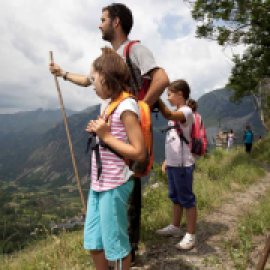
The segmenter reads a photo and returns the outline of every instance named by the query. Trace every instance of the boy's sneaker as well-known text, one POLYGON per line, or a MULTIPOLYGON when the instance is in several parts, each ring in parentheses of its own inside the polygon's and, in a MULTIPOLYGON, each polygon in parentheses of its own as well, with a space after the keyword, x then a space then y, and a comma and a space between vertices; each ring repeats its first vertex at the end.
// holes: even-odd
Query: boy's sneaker
POLYGON ((193 235, 187 233, 184 237, 176 246, 177 249, 184 250, 189 250, 193 248, 194 246, 195 248, 195 237, 194 233, 193 235))
POLYGON ((175 226, 171 224, 166 227, 162 229, 156 231, 157 234, 163 236, 172 236, 179 237, 181 233, 181 231, 179 227, 175 227, 175 226))

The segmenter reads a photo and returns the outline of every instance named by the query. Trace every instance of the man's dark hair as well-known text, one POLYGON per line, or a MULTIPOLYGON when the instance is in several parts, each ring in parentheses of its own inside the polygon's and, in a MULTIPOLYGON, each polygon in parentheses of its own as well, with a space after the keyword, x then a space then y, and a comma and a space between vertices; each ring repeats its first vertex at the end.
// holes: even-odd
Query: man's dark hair
POLYGON ((125 5, 123 4, 118 3, 114 3, 112 4, 107 6, 102 9, 103 12, 107 10, 108 12, 109 18, 113 21, 117 16, 120 20, 120 24, 125 34, 128 36, 130 32, 133 25, 133 18, 131 10, 125 5))
POLYGON ((190 88, 188 84, 185 80, 179 80, 172 82, 168 87, 171 91, 175 93, 180 92, 182 92, 184 99, 187 100, 189 99, 190 92, 190 88))

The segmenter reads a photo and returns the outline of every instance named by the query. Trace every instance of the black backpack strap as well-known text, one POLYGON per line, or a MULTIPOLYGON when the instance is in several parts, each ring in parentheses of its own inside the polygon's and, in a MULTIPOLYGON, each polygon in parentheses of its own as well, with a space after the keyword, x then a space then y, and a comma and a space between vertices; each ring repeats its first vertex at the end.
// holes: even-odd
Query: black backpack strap
POLYGON ((89 174, 91 177, 92 169, 92 159, 93 151, 95 151, 96 157, 97 171, 98 177, 98 181, 102 171, 102 163, 99 150, 99 145, 96 141, 96 134, 92 132, 89 137, 88 139, 86 152, 87 154, 90 149, 90 163, 89 174))
POLYGON ((136 77, 134 70, 132 66, 132 63, 130 57, 130 51, 131 47, 138 41, 132 41, 128 43, 126 49, 125 48, 126 55, 125 53, 126 62, 128 66, 132 76, 132 82, 133 84, 131 88, 132 88, 134 93, 132 94, 136 97, 139 90, 139 84, 136 77))
POLYGON ((177 124, 173 125, 175 126, 170 126, 161 130, 163 133, 167 132, 172 129, 176 129, 178 135, 181 141, 184 141, 188 146, 189 142, 183 134, 183 133, 179 125, 177 124))
POLYGON ((185 142, 188 146, 189 144, 189 142, 183 134, 183 133, 182 129, 181 129, 179 124, 175 121, 175 125, 174 126, 170 126, 166 128, 161 130, 163 132, 167 132, 172 129, 176 129, 178 136, 179 136, 182 150, 182 159, 181 172, 181 176, 184 176, 185 170, 184 172, 183 159, 183 142, 185 142))

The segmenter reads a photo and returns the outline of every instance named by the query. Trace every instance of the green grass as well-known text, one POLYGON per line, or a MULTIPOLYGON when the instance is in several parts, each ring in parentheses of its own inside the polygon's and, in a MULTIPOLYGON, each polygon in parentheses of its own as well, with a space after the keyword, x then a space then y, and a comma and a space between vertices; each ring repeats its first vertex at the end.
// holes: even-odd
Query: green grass
POLYGON ((235 266, 239 269, 247 269, 251 252, 255 246, 252 240, 254 236, 259 235, 265 235, 265 240, 270 227, 270 189, 268 189, 264 197, 260 202, 253 210, 246 213, 239 218, 237 234, 237 237, 226 243, 228 249, 235 266))
POLYGON ((270 135, 267 136, 267 137, 260 142, 258 142, 254 143, 251 154, 252 158, 256 159, 261 162, 265 163, 270 164, 270 135))
POLYGON ((27 249, 27 251, 22 251, 10 256, 4 256, 0 257, 0 270, 35 270, 72 269, 76 270, 95 269, 93 265, 89 251, 84 250, 83 245, 83 237, 82 232, 66 233, 64 232, 58 236, 54 236, 48 235, 46 240, 37 241, 32 247, 27 249))
MULTIPOLYGON (((196 164, 196 169, 194 175, 194 188, 198 206, 199 219, 201 219, 215 207, 219 205, 225 200, 231 199, 231 192, 236 188, 244 190, 251 184, 259 180, 266 173, 260 166, 244 153, 244 149, 240 148, 231 154, 223 150, 215 150, 212 155, 200 159, 196 164)), ((88 252, 83 249, 83 239, 82 232, 73 232, 71 233, 63 233, 56 239, 49 235, 46 240, 39 241, 30 248, 20 252, 15 255, 8 256, 0 258, 0 269, 6 270, 43 269, 95 269, 90 267, 91 258, 88 252)), ((142 207, 141 247, 146 247, 151 244, 156 243, 156 244, 163 243, 167 239, 156 237, 155 231, 171 223, 172 215, 172 204, 168 197, 167 175, 163 174, 159 165, 154 164, 154 172, 149 183, 143 192, 142 207), (153 188, 152 183, 158 183, 158 187, 153 188)), ((182 223, 185 224, 185 219, 182 223)))
MULTIPOLYGON (((211 211, 215 207, 221 204, 224 200, 228 199, 230 193, 236 186, 240 189, 244 190, 251 184, 257 181, 265 174, 265 170, 263 169, 249 157, 245 155, 243 148, 240 148, 232 154, 228 153, 224 150, 214 150, 212 155, 201 159, 196 163, 196 167, 194 175, 194 189, 198 207, 199 219, 203 218, 203 216, 211 211)), ((150 178, 150 184, 146 189, 147 195, 143 196, 142 207, 142 226, 141 233, 143 242, 159 241, 155 234, 156 230, 170 224, 172 220, 172 202, 168 199, 167 176, 161 172, 160 166, 156 165, 154 167, 155 174, 150 178), (151 186, 152 182, 157 182, 160 186, 154 190, 151 186)), ((185 224, 185 217, 182 223, 185 224)))

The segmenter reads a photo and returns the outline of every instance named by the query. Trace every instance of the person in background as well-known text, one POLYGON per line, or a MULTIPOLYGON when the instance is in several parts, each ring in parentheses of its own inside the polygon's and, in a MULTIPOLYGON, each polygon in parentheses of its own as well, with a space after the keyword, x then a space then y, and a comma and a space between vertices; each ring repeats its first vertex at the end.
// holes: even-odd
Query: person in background
POLYGON ((157 235, 170 236, 179 236, 181 232, 180 225, 184 209, 186 210, 187 227, 187 231, 184 237, 176 246, 177 249, 187 250, 193 248, 195 245, 195 230, 197 218, 197 214, 196 199, 193 190, 193 172, 195 168, 195 159, 190 150, 189 146, 185 143, 181 143, 180 137, 178 132, 175 127, 175 120, 179 125, 184 137, 189 141, 191 140, 191 134, 194 117, 192 110, 186 104, 190 94, 190 89, 188 83, 183 80, 177 80, 169 85, 167 92, 168 98, 167 98, 172 107, 176 107, 176 111, 170 111, 161 99, 159 99, 159 108, 163 116, 169 121, 167 131, 165 145, 165 151, 166 159, 162 166, 162 170, 168 174, 168 194, 173 204, 173 210, 172 223, 166 227, 157 231, 157 235))
POLYGON ((262 140, 262 137, 260 135, 258 141, 259 142, 263 141, 262 140))
POLYGON ((244 134, 243 136, 244 142, 246 149, 246 154, 249 155, 250 155, 252 149, 252 145, 254 137, 252 132, 250 128, 250 126, 246 126, 246 131, 245 129, 244 134))
POLYGON ((233 146, 235 138, 235 136, 232 129, 230 129, 228 135, 228 145, 227 149, 228 153, 229 151, 233 151, 233 146))

